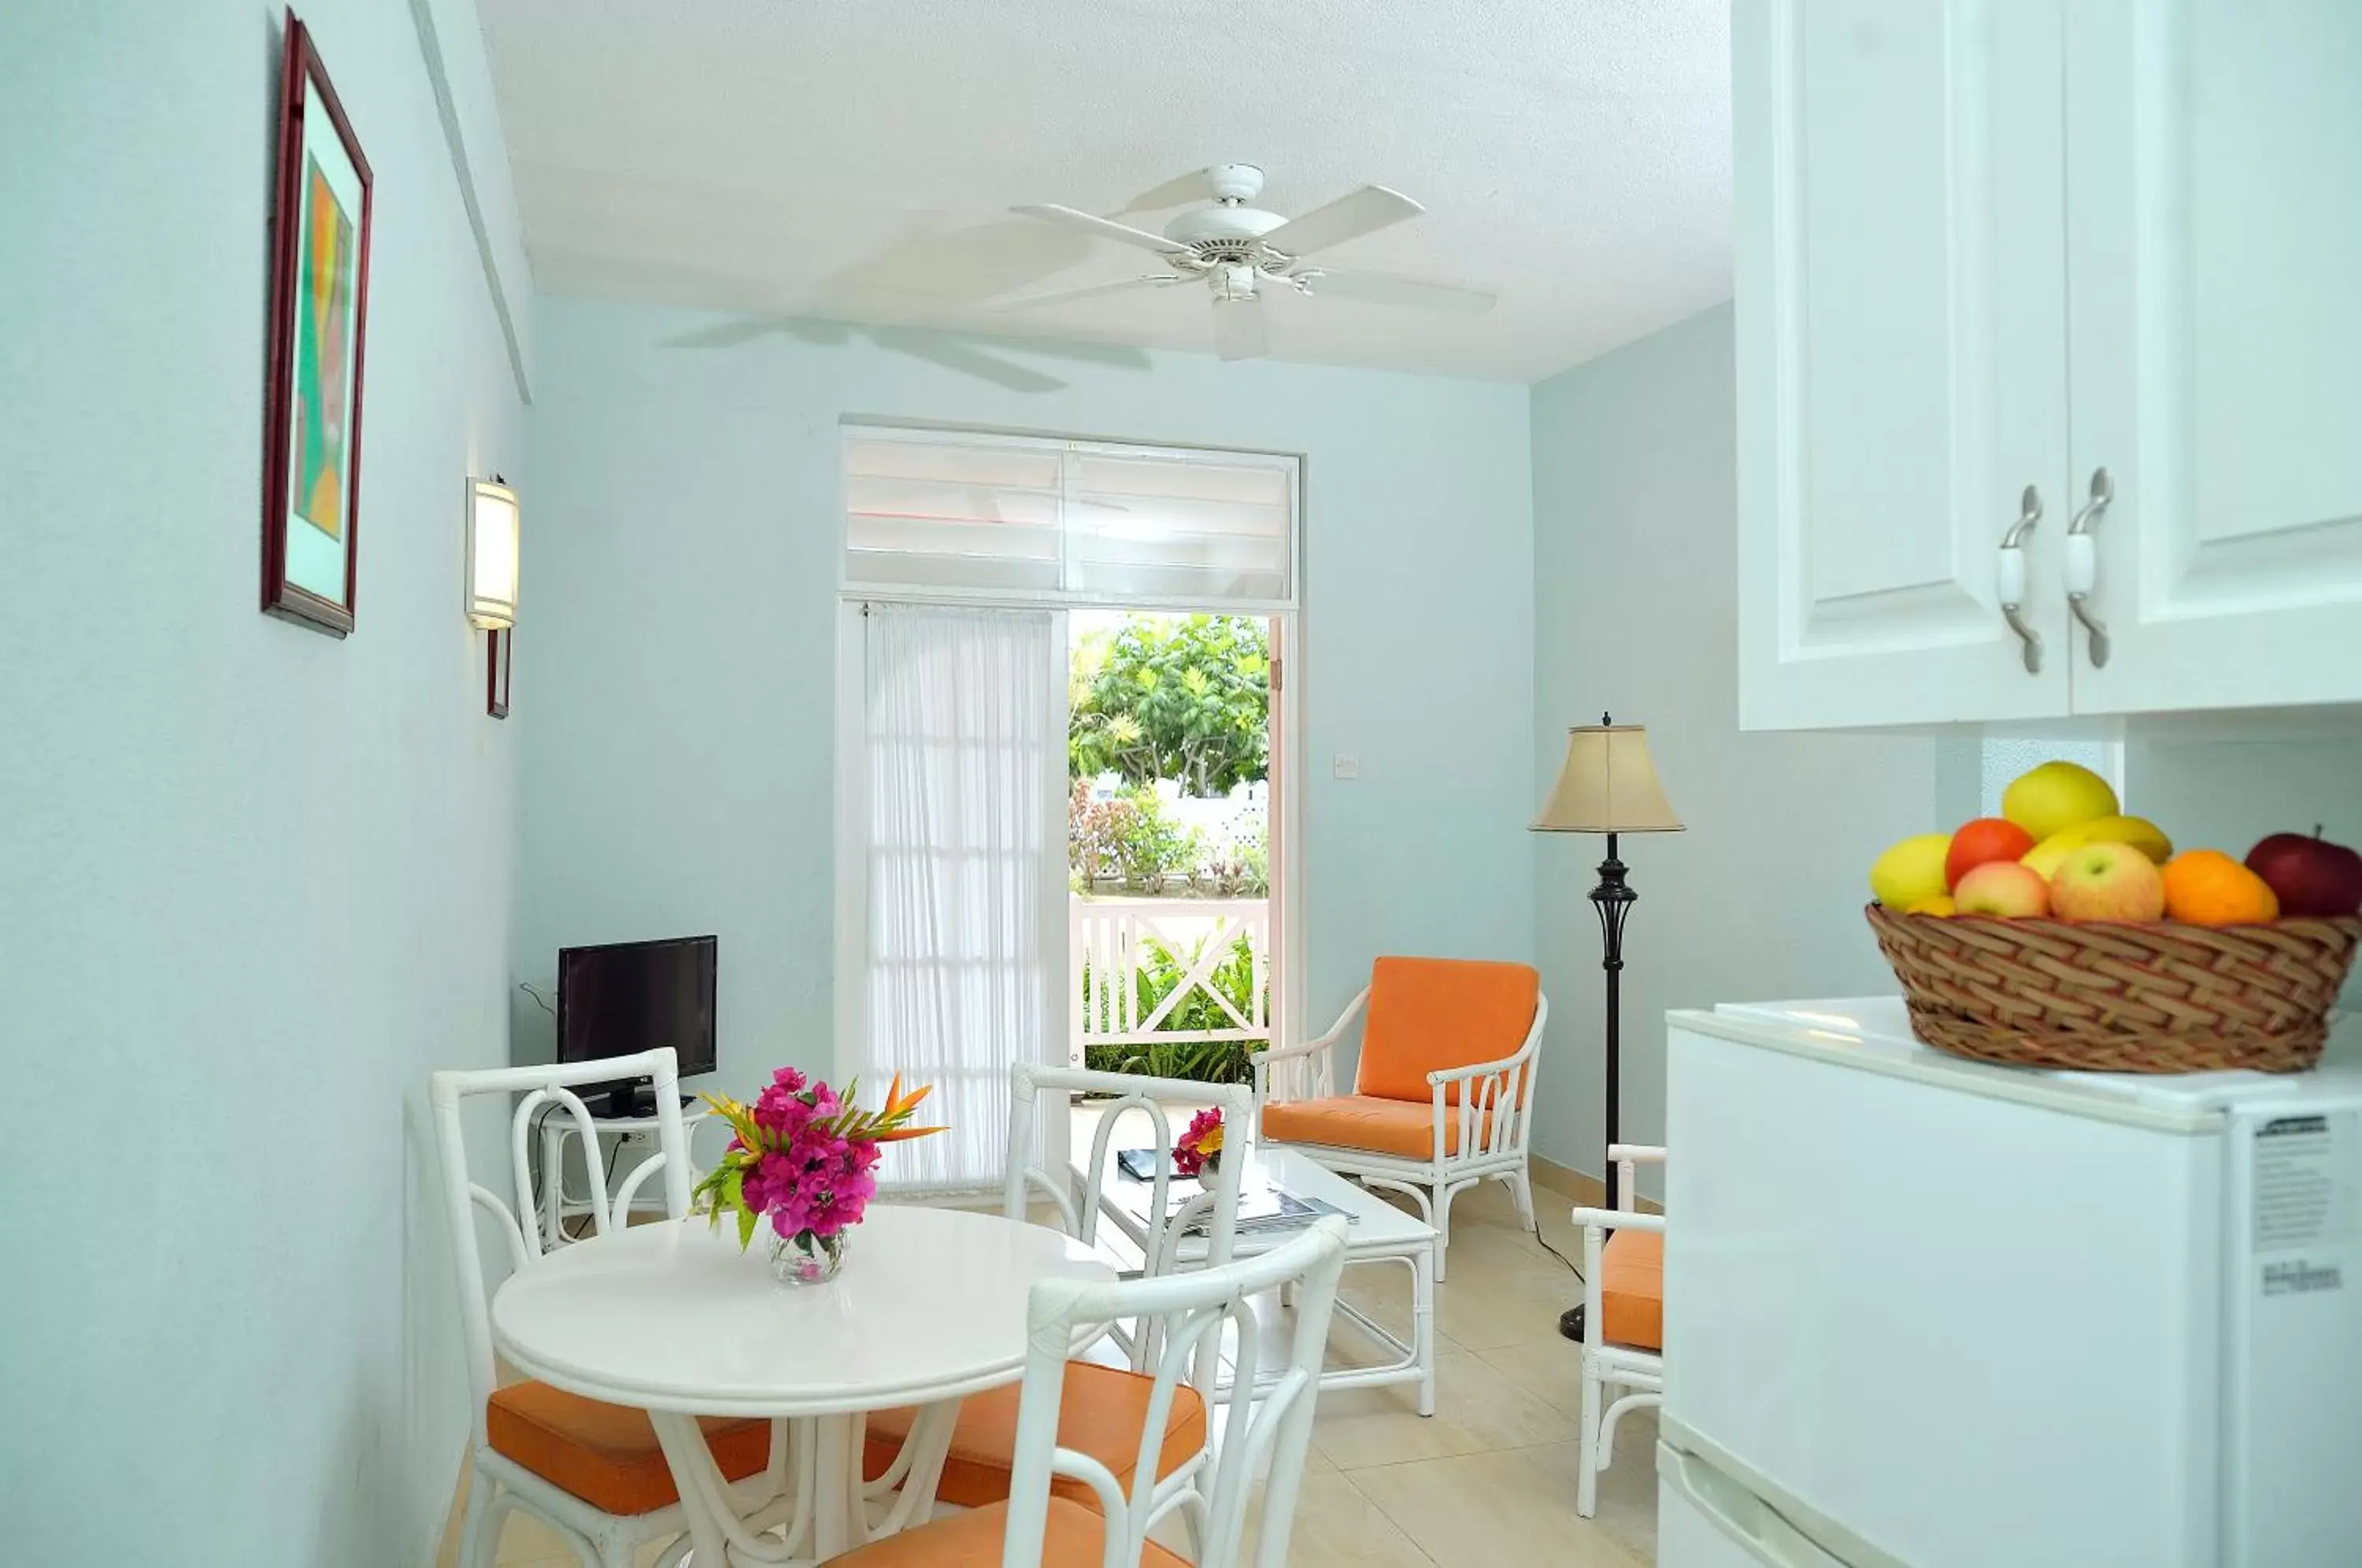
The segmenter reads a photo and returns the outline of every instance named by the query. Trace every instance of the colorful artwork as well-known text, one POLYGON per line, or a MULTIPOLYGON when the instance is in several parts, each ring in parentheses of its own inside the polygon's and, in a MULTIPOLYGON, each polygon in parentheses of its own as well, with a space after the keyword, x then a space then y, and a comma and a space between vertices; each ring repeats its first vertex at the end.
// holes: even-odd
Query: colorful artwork
POLYGON ((307 159, 299 264, 294 454, 292 505, 296 513, 332 539, 341 538, 344 531, 348 415, 350 405, 352 304, 356 266, 355 225, 340 205, 316 159, 307 159))
POLYGON ((282 83, 279 154, 272 197, 270 369, 263 458, 262 610, 338 637, 353 632, 357 579, 373 175, 302 21, 289 15, 282 83))

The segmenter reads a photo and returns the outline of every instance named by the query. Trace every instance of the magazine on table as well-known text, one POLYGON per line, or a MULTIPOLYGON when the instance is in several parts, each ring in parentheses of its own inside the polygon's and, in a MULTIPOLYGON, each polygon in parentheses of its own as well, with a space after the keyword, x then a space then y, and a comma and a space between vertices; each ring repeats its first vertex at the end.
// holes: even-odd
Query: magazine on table
MULTIPOLYGON (((1352 1224, 1357 1218, 1326 1200, 1302 1196, 1248 1174, 1242 1182, 1236 1229, 1242 1233, 1285 1230, 1307 1225, 1326 1215, 1341 1215, 1352 1224)), ((1122 1176, 1138 1187, 1136 1200, 1125 1204, 1145 1219, 1156 1156, 1153 1148, 1119 1151, 1118 1166, 1122 1176)), ((1178 1175, 1168 1167, 1167 1218, 1212 1187, 1209 1182, 1178 1175)), ((1194 1228, 1203 1229, 1202 1219, 1194 1228)))

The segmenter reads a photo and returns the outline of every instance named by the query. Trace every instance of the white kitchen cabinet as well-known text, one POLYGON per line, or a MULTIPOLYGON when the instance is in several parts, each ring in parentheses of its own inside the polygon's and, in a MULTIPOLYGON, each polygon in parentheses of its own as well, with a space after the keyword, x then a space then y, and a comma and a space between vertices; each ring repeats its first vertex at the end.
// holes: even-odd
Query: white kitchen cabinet
POLYGON ((2091 528, 2098 582, 2087 608, 2106 631, 2104 652, 2079 627, 2072 678, 2076 710, 2098 713, 2362 701, 2362 4, 2345 0, 2072 0, 2066 14, 2071 447, 2080 485, 2104 467, 2114 495, 2091 528))
POLYGON ((1733 7, 1742 723, 1750 729, 1879 725, 2362 701, 2362 0, 1746 0, 1733 7), (2020 623, 2041 645, 2037 668, 2005 615, 2000 547, 2032 486, 2040 518, 2025 535, 2020 623), (2084 623, 2107 628, 2104 647, 2070 613, 2075 585, 2084 623), (2112 500, 2086 508, 2102 468, 2112 500))
POLYGON ((2070 708, 2066 602, 2054 590, 2022 602, 2034 657, 2003 613, 2000 550, 2033 486, 2042 512, 2022 540, 2029 581, 2056 583, 2068 480, 2061 39, 2054 0, 1747 0, 1734 7, 1741 712, 1748 727, 1806 727, 2066 715, 2070 708))

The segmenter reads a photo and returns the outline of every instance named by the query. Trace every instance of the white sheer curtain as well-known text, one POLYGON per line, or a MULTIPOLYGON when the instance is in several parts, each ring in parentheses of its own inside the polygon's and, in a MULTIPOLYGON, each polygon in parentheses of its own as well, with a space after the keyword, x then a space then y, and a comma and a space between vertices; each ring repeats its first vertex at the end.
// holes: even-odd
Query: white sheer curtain
POLYGON ((1008 1068, 1017 1059, 1064 1059, 1057 987, 1064 983, 1065 717, 1061 615, 1057 612, 870 604, 864 616, 867 968, 859 1071, 879 1086, 891 1075, 936 1086, 921 1120, 950 1126, 948 1132, 889 1147, 880 1180, 900 1188, 945 1192, 997 1184, 1007 1142, 1008 1068))

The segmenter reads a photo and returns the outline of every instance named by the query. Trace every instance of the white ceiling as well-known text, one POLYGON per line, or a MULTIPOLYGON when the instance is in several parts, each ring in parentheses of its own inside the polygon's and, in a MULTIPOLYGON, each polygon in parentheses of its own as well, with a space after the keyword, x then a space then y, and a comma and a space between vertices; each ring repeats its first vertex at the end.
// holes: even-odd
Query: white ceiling
POLYGON ((1333 300, 1276 299, 1268 306, 1275 357, 1527 381, 1548 374, 1728 297, 1730 168, 1727 0, 480 0, 536 281, 548 290, 780 315, 1206 350, 1209 305, 1201 289, 1179 288, 1010 315, 985 308, 997 296, 1120 279, 1153 269, 1154 257, 1009 215, 1016 203, 1063 203, 1157 229, 1186 199, 1169 187, 1176 175, 1220 160, 1254 161, 1269 172, 1260 206, 1292 215, 1371 182, 1396 187, 1427 205, 1425 216, 1323 254, 1335 264, 1485 288, 1501 303, 1474 322, 1333 300))

